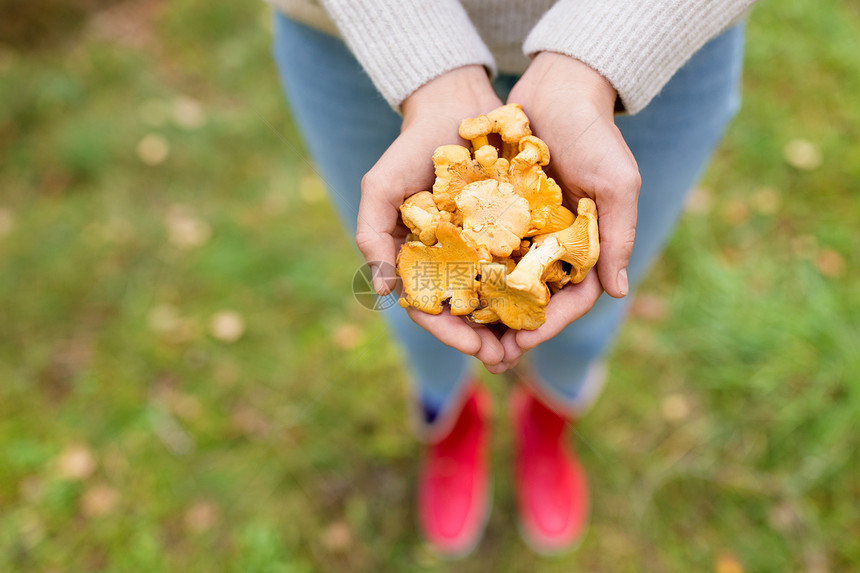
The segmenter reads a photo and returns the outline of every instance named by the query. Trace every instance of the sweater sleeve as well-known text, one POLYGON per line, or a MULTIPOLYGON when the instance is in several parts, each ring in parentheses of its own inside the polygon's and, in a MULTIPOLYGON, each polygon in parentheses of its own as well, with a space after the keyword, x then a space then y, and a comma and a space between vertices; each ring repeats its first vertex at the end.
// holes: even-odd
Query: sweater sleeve
POLYGON ((492 75, 496 73, 494 58, 458 0, 442 0, 431 2, 416 0, 321 0, 337 26, 345 41, 386 101, 397 110, 402 102, 419 87, 444 73, 466 65, 477 64, 485 66, 492 75))
POLYGON ((611 82, 627 112, 633 114, 643 109, 689 58, 705 44, 739 18, 755 0, 559 0, 541 19, 529 34, 523 46, 526 55, 532 56, 541 51, 551 51, 571 56, 591 66, 611 82))

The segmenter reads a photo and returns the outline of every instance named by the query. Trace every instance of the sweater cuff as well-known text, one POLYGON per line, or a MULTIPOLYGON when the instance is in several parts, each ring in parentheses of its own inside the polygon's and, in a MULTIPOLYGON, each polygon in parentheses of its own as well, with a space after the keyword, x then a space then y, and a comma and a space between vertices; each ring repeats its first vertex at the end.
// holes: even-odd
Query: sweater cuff
POLYGON ((526 38, 523 50, 530 57, 542 51, 558 52, 578 59, 603 75, 615 88, 627 112, 633 115, 643 109, 692 55, 741 16, 755 0, 605 0, 598 2, 591 0, 560 0, 542 18, 526 38))
POLYGON ((494 76, 496 72, 494 58, 457 0, 443 0, 435 2, 408 2, 401 0, 323 0, 324 5, 340 31, 345 41, 383 97, 395 110, 399 110, 400 104, 419 87, 444 73, 463 66, 475 64, 482 65, 494 76))

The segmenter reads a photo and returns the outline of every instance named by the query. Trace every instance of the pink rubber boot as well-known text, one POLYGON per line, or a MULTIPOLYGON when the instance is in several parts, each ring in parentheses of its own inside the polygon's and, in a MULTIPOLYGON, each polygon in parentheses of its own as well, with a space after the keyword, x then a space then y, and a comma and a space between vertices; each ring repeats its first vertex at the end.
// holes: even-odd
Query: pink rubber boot
POLYGON ((585 472, 576 456, 566 446, 564 437, 567 421, 540 401, 524 387, 516 386, 511 397, 510 406, 517 441, 515 467, 521 534, 528 545, 539 554, 554 554, 574 549, 583 537, 588 521, 588 490, 585 472))
POLYGON ((489 398, 483 389, 478 386, 466 400, 449 434, 437 442, 427 446, 418 480, 418 519, 420 529, 424 537, 435 551, 448 558, 463 557, 472 551, 482 536, 489 510, 490 489, 488 483, 488 437, 489 425, 486 419, 489 408, 489 398))

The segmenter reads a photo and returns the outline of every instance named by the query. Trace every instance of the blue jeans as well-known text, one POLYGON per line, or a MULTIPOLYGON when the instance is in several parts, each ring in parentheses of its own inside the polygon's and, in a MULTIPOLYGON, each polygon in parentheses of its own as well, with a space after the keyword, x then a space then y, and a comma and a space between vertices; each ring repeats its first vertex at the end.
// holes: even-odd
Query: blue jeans
MULTIPOLYGON (((709 42, 672 79, 646 109, 634 116, 616 117, 617 124, 639 165, 642 180, 636 241, 628 269, 631 292, 661 250, 681 212, 685 195, 701 175, 726 127, 738 109, 744 33, 740 23, 709 42)), ((348 233, 355 234, 361 179, 399 134, 401 119, 385 102, 343 42, 338 39, 277 15, 273 50, 282 83, 305 145, 329 189, 330 196, 348 233)), ((588 390, 589 371, 608 351, 625 314, 628 299, 617 300, 603 294, 591 311, 559 334, 530 352, 542 392, 567 411, 576 411, 593 398, 593 390, 588 390)), ((432 421, 455 402, 469 377, 471 358, 443 344, 413 322, 398 305, 383 312, 398 343, 404 348, 427 423, 432 421)), ((503 102, 518 77, 503 74, 494 84, 503 102)))

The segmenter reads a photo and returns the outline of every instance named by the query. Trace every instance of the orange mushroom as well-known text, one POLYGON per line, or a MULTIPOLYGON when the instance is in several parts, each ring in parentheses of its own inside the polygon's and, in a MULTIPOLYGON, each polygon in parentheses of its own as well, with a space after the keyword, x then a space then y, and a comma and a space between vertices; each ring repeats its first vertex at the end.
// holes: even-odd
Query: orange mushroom
POLYGON ((460 124, 459 133, 462 138, 471 141, 474 151, 489 144, 489 133, 499 134, 502 140, 502 157, 509 160, 517 151, 517 144, 523 138, 532 134, 528 119, 520 104, 513 103, 500 107, 487 114, 474 118, 465 119, 460 124))
POLYGON ((467 148, 457 145, 445 145, 436 149, 432 157, 435 168, 436 179, 433 188, 433 196, 438 208, 445 211, 454 212, 456 208, 455 200, 464 187, 470 183, 491 179, 503 180, 509 167, 508 161, 498 157, 498 152, 491 146, 477 150, 474 159, 467 148))
POLYGON ((446 300, 453 315, 466 315, 470 321, 482 324, 502 323, 513 329, 533 330, 546 322, 546 307, 551 295, 570 282, 581 282, 600 256, 596 207, 591 199, 580 199, 576 215, 562 205, 562 189, 544 170, 551 158, 546 143, 532 135, 527 118, 518 104, 509 104, 480 117, 463 120, 459 134, 471 142, 471 150, 459 145, 440 146, 433 155, 436 178, 432 193, 425 190, 406 199, 400 209, 402 218, 411 233, 398 254, 397 271, 403 282, 400 305, 439 315, 446 300), (491 143, 491 134, 499 134, 501 151, 491 143))
MULTIPOLYGON (((507 275, 505 265, 498 263, 484 263, 480 265, 481 276, 479 289, 481 297, 482 309, 489 309, 508 327, 520 330, 533 330, 545 323, 545 312, 551 293, 542 278, 547 268, 563 254, 563 249, 557 240, 549 239, 543 245, 531 249, 519 262, 513 272, 507 275)), ((492 316, 487 311, 478 314, 478 321, 492 316)))
POLYGON ((462 230, 450 223, 444 221, 437 224, 435 234, 438 242, 431 247, 417 241, 404 244, 399 252, 397 262, 397 272, 403 282, 403 291, 398 302, 404 308, 410 306, 431 314, 441 314, 443 301, 448 299, 452 315, 466 315, 479 306, 477 272, 479 261, 488 261, 492 259, 487 251, 462 234, 462 230))
POLYGON ((535 244, 540 244, 551 238, 558 240, 565 249, 565 253, 560 259, 572 265, 571 276, 571 282, 575 284, 582 282, 590 269, 597 263, 600 251, 599 244, 599 234, 596 207, 594 201, 589 198, 580 198, 577 207, 577 215, 573 224, 566 229, 548 234, 534 237, 535 244))
POLYGON ((462 213, 464 234, 480 245, 487 247, 492 255, 502 257, 508 257, 514 249, 519 248, 522 237, 529 227, 530 215, 527 201, 514 192, 513 187, 509 184, 490 179, 472 183, 463 188, 455 201, 458 210, 462 213))
POLYGON ((512 158, 508 178, 517 192, 528 201, 531 214, 531 224, 526 236, 557 231, 565 228, 574 222, 574 215, 562 205, 562 191, 554 180, 546 175, 543 169, 549 162, 550 156, 548 148, 542 140, 533 136, 527 136, 519 141, 519 153, 512 158))
POLYGON ((439 211, 434 201, 432 193, 428 191, 423 191, 408 197, 400 207, 401 216, 403 221, 417 239, 429 246, 435 244, 436 240, 435 230, 438 223, 442 221, 451 221, 451 213, 444 211, 439 211))

